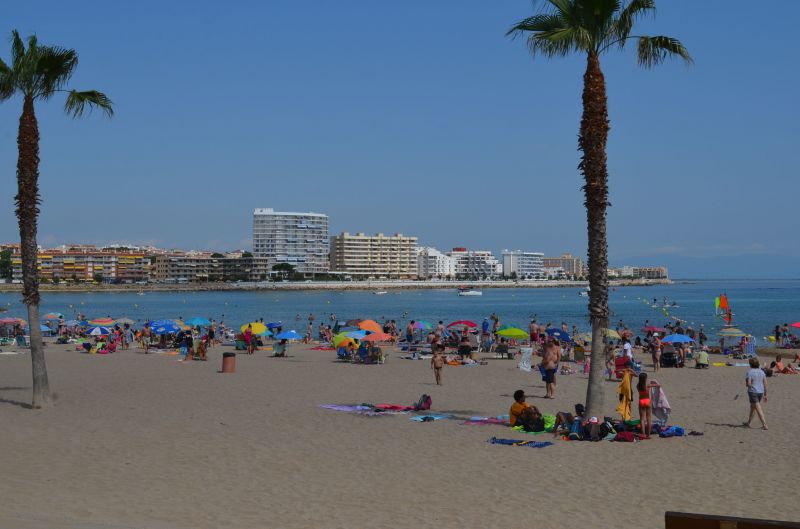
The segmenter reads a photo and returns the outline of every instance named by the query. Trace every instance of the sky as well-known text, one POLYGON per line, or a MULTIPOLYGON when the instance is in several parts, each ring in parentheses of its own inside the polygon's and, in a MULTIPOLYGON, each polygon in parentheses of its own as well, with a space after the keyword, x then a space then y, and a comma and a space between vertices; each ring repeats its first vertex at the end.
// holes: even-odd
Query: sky
MULTIPOLYGON (((79 51, 80 62, 71 87, 102 90, 115 102, 114 118, 97 113, 77 121, 66 117, 61 98, 39 104, 42 206, 38 242, 46 246, 68 243, 146 243, 160 246, 225 250, 250 247, 253 208, 327 213, 332 231, 401 233, 419 236, 420 244, 501 251, 506 248, 586 256, 586 229, 577 146, 584 58, 532 59, 523 40, 504 36, 511 24, 538 11, 540 4, 529 0, 380 0, 162 1, 114 2, 87 0, 79 4, 51 1, 9 3, 0 17, 0 58, 9 59, 11 30, 79 51)), ((656 19, 642 20, 639 33, 679 37, 693 56, 693 66, 671 61, 651 71, 637 67, 634 47, 601 58, 608 87, 610 126, 608 154, 611 207, 607 216, 610 264, 668 265, 672 277, 799 277, 797 151, 800 136, 795 22, 800 15, 800 1, 774 0, 766 10, 743 0, 660 0, 656 19)), ((21 100, 0 102, 0 178, 7 182, 0 204, 0 242, 19 240, 14 208, 17 129, 21 100)))

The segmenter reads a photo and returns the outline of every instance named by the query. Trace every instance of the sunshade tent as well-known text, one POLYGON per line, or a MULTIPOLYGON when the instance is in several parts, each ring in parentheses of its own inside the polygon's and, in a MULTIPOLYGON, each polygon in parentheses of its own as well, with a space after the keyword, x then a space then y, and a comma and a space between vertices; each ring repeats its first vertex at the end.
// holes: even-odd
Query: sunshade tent
POLYGON ((365 320, 358 323, 358 328, 363 330, 372 332, 376 333, 378 332, 382 332, 382 327, 378 323, 373 320, 365 320))
POLYGON ((207 326, 211 324, 210 320, 206 318, 198 317, 194 317, 184 322, 192 327, 201 326, 207 326))
POLYGON ((247 330, 248 326, 251 328, 251 332, 256 335, 263 335, 268 332, 266 327, 263 323, 257 322, 251 322, 246 324, 245 324, 240 327, 240 331, 243 333, 247 330))
POLYGON ((276 338, 282 340, 299 340, 303 337, 294 330, 288 330, 290 331, 285 331, 277 335, 276 334, 276 338))
POLYGON ((497 335, 504 337, 516 339, 525 339, 529 338, 529 334, 525 331, 518 328, 510 327, 498 331, 497 335))
POLYGON ((686 335, 680 334, 672 334, 665 337, 661 342, 668 343, 686 343, 695 342, 692 338, 686 335))
POLYGON ((451 323, 447 325, 448 330, 449 329, 453 327, 460 326, 465 326, 469 328, 473 328, 477 327, 477 323, 467 320, 459 320, 451 323))

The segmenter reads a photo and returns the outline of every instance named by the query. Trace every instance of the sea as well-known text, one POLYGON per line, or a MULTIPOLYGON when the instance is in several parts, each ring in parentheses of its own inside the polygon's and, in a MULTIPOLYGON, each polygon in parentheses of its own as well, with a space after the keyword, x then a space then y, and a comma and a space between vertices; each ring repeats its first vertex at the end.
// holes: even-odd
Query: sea
MULTIPOLYGON (((526 328, 531 319, 557 326, 564 322, 582 332, 590 330, 587 312, 588 298, 580 295, 584 288, 555 288, 483 289, 483 296, 459 297, 454 289, 390 290, 382 296, 370 291, 283 291, 277 290, 247 291, 123 292, 42 293, 41 313, 60 312, 68 319, 81 313, 89 317, 129 318, 141 323, 151 319, 187 319, 198 316, 225 322, 230 327, 261 319, 266 322, 281 321, 285 328, 304 333, 308 314, 315 314, 315 327, 322 321, 330 321, 333 314, 340 321, 357 318, 374 320, 395 319, 400 327, 412 319, 430 322, 464 320, 479 322, 493 313, 499 316, 501 323, 526 328)), ((791 323, 800 320, 800 279, 792 280, 686 280, 667 285, 618 287, 610 290, 611 327, 621 320, 632 330, 639 330, 645 323, 660 326, 680 319, 695 328, 703 326, 709 338, 724 325, 723 319, 715 314, 714 298, 726 293, 733 312, 733 321, 736 326, 762 340, 771 335, 776 324, 791 323)), ((3 316, 26 317, 26 310, 17 292, 2 292, 0 296, 0 305, 9 308, 3 316)))

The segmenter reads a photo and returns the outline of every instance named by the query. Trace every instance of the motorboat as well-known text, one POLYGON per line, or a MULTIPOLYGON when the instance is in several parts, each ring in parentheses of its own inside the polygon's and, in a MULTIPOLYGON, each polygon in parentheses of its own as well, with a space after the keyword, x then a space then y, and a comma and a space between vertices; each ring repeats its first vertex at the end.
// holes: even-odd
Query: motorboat
POLYGON ((375 295, 385 295, 389 293, 386 291, 376 291, 372 293, 375 295))
POLYGON ((471 287, 459 287, 458 292, 458 296, 483 296, 481 291, 471 287))

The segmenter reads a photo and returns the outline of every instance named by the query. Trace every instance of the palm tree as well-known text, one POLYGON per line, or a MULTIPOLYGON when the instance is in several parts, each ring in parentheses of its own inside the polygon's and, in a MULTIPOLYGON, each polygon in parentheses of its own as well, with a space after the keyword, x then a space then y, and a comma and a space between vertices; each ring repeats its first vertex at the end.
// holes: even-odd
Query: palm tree
POLYGON ((545 9, 537 15, 524 19, 512 27, 506 35, 527 35, 527 43, 532 56, 561 57, 574 53, 585 54, 587 60, 582 97, 583 107, 578 144, 583 156, 578 166, 584 177, 584 189, 588 226, 589 312, 592 328, 592 359, 586 401, 588 415, 603 416, 603 404, 604 334, 609 322, 607 265, 606 210, 608 203, 608 179, 606 149, 609 126, 605 80, 600 65, 600 56, 613 49, 623 49, 630 40, 637 40, 638 63, 647 68, 660 64, 669 57, 677 56, 691 64, 691 59, 685 47, 676 39, 664 36, 631 35, 635 22, 643 16, 655 13, 655 0, 650 0, 547 0, 545 9))
POLYGON ((40 302, 38 265, 37 227, 40 199, 38 186, 39 168, 39 130, 34 105, 38 101, 46 101, 58 93, 66 93, 65 112, 75 118, 94 108, 99 108, 110 117, 113 113, 112 102, 102 92, 69 90, 65 87, 78 65, 78 56, 74 50, 53 46, 39 45, 36 36, 29 36, 26 44, 15 29, 12 33, 11 61, 10 66, 0 59, 0 100, 5 100, 17 95, 21 96, 23 103, 18 132, 18 154, 17 171, 18 191, 15 200, 20 232, 23 286, 23 301, 27 306, 30 331, 33 384, 32 406, 38 409, 51 401, 40 328, 39 309, 40 302))

